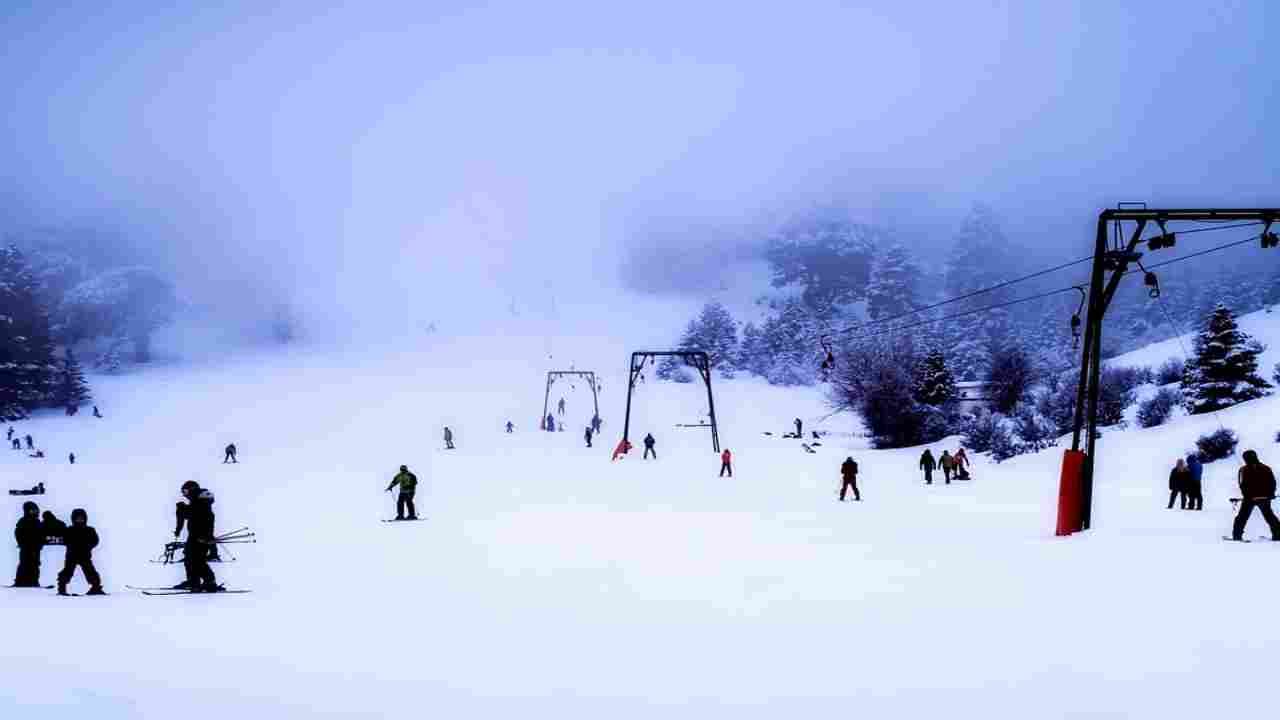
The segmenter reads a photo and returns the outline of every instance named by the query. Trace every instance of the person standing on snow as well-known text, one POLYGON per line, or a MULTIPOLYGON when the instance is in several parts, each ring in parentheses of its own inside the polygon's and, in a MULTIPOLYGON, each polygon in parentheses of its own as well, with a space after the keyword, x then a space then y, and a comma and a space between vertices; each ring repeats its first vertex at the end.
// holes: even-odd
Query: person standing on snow
POLYGON ((1189 453, 1186 459, 1186 465, 1189 472, 1187 491, 1189 501, 1187 509, 1196 510, 1203 510, 1203 494, 1202 487, 1203 465, 1195 453, 1189 453))
POLYGON ((30 450, 34 449, 33 440, 32 436, 28 433, 25 437, 26 445, 27 449, 30 450))
POLYGON ((71 524, 64 533, 64 544, 66 548, 63 570, 57 575, 57 595, 67 596, 67 585, 74 575, 76 568, 80 567, 90 587, 86 595, 105 595, 101 583, 101 578, 92 561, 92 551, 99 545, 99 538, 95 528, 87 525, 87 514, 85 510, 77 508, 71 512, 71 524))
POLYGON ((184 521, 187 529, 187 540, 184 547, 184 565, 186 580, 173 589, 186 589, 194 593, 203 592, 219 592, 222 588, 217 584, 215 575, 209 564, 209 555, 217 550, 214 536, 214 495, 194 481, 185 481, 181 487, 181 494, 186 502, 178 504, 178 524, 174 534, 176 540, 180 535, 184 521))
POLYGON ((592 429, 595 434, 599 434, 602 426, 602 420, 597 414, 593 415, 592 422, 592 429))
POLYGON ((648 459, 651 453, 654 459, 657 459, 657 454, 655 449, 656 441, 650 432, 645 437, 643 441, 645 446, 645 451, 642 459, 648 459))
POLYGON ((514 424, 509 420, 506 424, 506 434, 512 434, 514 429, 514 424))
POLYGON ((448 426, 444 426, 443 434, 445 445, 445 449, 450 450, 455 449, 453 442, 453 434, 451 430, 448 426))
POLYGON ((555 420, 553 415, 549 414, 546 419, 545 428, 547 432, 555 432, 555 420))
POLYGON ((558 406, 558 413, 561 417, 565 414, 566 405, 565 400, 563 397, 559 399, 558 406))
POLYGON ((860 501, 860 494, 856 482, 858 471, 858 465, 850 455, 841 466, 842 485, 839 498, 839 501, 844 502, 847 490, 852 490, 854 501, 860 501))
POLYGON ((1257 507, 1261 512, 1270 529, 1273 541, 1280 541, 1280 523, 1271 507, 1271 500, 1275 497, 1277 487, 1274 473, 1270 467, 1260 462, 1255 450, 1246 450, 1242 456, 1245 464, 1238 472, 1238 482, 1242 495, 1239 511, 1234 521, 1232 538, 1238 541, 1243 539, 1243 533, 1253 509, 1257 507))
POLYGON ((417 519, 414 501, 418 480, 414 474, 409 471, 406 465, 402 465, 399 472, 393 479, 386 489, 387 493, 394 487, 399 486, 399 494, 397 500, 397 509, 396 520, 413 520, 417 519))
POLYGON ((794 421, 796 437, 799 438, 803 438, 802 431, 803 424, 801 418, 796 418, 794 421))
POLYGON ((237 449, 234 443, 227 445, 224 451, 225 453, 223 464, 231 463, 238 464, 237 455, 237 449))
POLYGON ((586 444, 586 448, 592 448, 592 442, 593 432, 592 428, 589 426, 585 428, 584 437, 586 444))
POLYGON ((721 457, 722 461, 722 465, 719 476, 722 477, 727 473, 730 478, 733 478, 732 463, 732 456, 730 450, 726 448, 722 453, 721 457))
POLYGON ((39 577, 41 560, 41 551, 46 544, 47 538, 41 522, 39 508, 34 502, 28 501, 23 504, 23 516, 16 522, 14 534, 19 550, 19 563, 16 570, 13 587, 40 587, 39 577))
POLYGON ((939 463, 944 473, 945 484, 950 484, 952 474, 955 468, 955 460, 945 448, 939 459, 939 463))
POLYGON ((1170 493, 1167 509, 1172 509, 1176 498, 1180 500, 1180 509, 1187 509, 1188 499, 1188 489, 1190 482, 1191 474, 1183 459, 1179 458, 1170 473, 1168 482, 1170 493))
POLYGON ((926 449, 923 453, 919 462, 919 466, 924 473, 927 486, 932 484, 932 474, 937 465, 936 462, 929 449, 926 449))
POLYGON ((957 479, 962 480, 966 480, 970 477, 967 468, 971 465, 963 447, 958 447, 953 456, 955 463, 957 479))
POLYGON ((13 426, 10 426, 7 431, 7 440, 11 441, 13 437, 15 431, 13 426))

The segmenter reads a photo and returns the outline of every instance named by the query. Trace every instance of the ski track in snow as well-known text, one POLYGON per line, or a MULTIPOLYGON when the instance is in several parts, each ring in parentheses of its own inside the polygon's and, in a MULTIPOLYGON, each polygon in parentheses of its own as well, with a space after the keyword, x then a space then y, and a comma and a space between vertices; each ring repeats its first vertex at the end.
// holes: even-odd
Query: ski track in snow
MULTIPOLYGON (((177 711, 186 718, 438 716, 633 717, 921 717, 950 712, 997 717, 1206 717, 1251 709, 1258 688, 1269 687, 1280 629, 1267 621, 1275 546, 1227 543, 1236 459, 1206 465, 1204 512, 1166 511, 1168 467, 1218 421, 1200 416, 1150 430, 1104 431, 1100 452, 1093 531, 1067 540, 1053 537, 1060 447, 995 466, 978 456, 972 483, 922 485, 917 449, 867 451, 852 418, 838 414, 821 426, 836 433, 815 456, 779 436, 799 414, 809 430, 827 411, 817 389, 777 389, 747 378, 716 383, 723 444, 735 452, 735 478, 722 478, 705 430, 673 428, 700 420, 702 386, 648 383, 637 390, 632 439, 655 432, 660 461, 608 460, 621 432, 627 348, 584 338, 575 366, 602 374, 604 430, 592 451, 581 446, 590 393, 565 388, 570 426, 561 434, 536 431, 547 361, 465 337, 412 350, 266 355, 219 366, 156 369, 130 376, 90 378, 106 420, 49 413, 15 427, 33 434, 48 458, 0 452, 0 470, 9 488, 45 483, 49 494, 31 499, 65 520, 74 507, 86 507, 103 540, 94 557, 110 597, 63 599, 48 591, 3 590, 0 707, 6 717, 152 718, 177 711), (182 567, 149 564, 171 537, 178 486, 189 478, 215 491, 218 528, 253 527, 259 544, 229 546, 239 562, 214 566, 222 583, 252 595, 144 597, 123 587, 175 584, 182 567), (418 474, 420 523, 390 524, 395 494, 382 492, 401 462, 418 474), (839 464, 849 454, 859 460, 864 503, 837 503, 839 464), (220 465, 222 446, 236 442, 241 464, 220 465), (441 450, 445 424, 455 429, 457 451, 441 450)), ((1279 465, 1280 398, 1265 398, 1219 413, 1265 461, 1279 465)), ((46 549, 41 580, 52 583, 63 551, 46 549)), ((6 542, 0 561, 13 569, 17 551, 6 542)), ((7 497, 10 523, 26 497, 7 497)), ((1157 365, 1162 349, 1130 357, 1157 365)), ((1270 315, 1241 321, 1250 333, 1270 315)), ((1247 535, 1264 531, 1256 515, 1247 535)))

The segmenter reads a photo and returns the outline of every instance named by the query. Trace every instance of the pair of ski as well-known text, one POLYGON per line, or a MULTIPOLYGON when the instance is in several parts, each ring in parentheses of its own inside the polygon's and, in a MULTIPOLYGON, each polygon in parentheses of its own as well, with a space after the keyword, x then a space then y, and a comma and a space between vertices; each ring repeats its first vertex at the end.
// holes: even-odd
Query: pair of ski
POLYGON ((137 591, 144 595, 151 596, 188 595, 208 595, 241 594, 250 593, 252 590, 242 589, 225 589, 212 592, 196 592, 189 589, 185 589, 170 587, 140 587, 127 585, 125 588, 137 591))
POLYGON ((1254 539, 1246 539, 1236 540, 1230 536, 1222 536, 1222 540, 1230 542, 1236 542, 1249 543, 1257 541, 1262 542, 1278 542, 1267 536, 1263 536, 1259 535, 1254 539))
POLYGON ((381 522, 388 523, 407 522, 420 521, 424 521, 427 519, 426 516, 419 516, 421 517, 405 518, 398 518, 382 519, 381 522))

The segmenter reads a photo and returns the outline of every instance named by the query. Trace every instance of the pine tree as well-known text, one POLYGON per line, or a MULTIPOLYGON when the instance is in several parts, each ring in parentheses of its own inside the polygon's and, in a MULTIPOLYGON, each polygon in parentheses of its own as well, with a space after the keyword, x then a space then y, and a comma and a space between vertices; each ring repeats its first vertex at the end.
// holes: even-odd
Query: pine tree
MULTIPOLYGON (((736 322, 726 308, 718 302, 711 302, 704 306, 698 317, 689 323, 678 344, 679 350, 703 351, 707 353, 711 366, 726 377, 732 377, 739 359, 739 347, 736 322)), ((687 381, 692 378, 683 370, 683 362, 667 357, 659 364, 657 372, 659 378, 680 381, 687 381)))
POLYGON ((768 357, 764 349, 763 333, 754 323, 748 322, 743 327, 736 367, 761 377, 766 376, 769 368, 768 357))
POLYGON ((954 379, 946 365, 945 358, 941 351, 936 349, 929 352, 921 363, 917 366, 913 392, 916 401, 930 406, 940 406, 952 400, 957 393, 954 379))
POLYGON ((16 247, 0 248, 0 420, 22 419, 33 409, 43 404, 52 393, 55 368, 53 355, 54 347, 51 335, 48 314, 39 299, 39 287, 22 254, 16 247))
POLYGON ((55 406, 67 408, 79 408, 92 397, 81 366, 72 349, 67 347, 60 365, 58 376, 58 380, 52 400, 55 406))
POLYGON ((1257 374, 1258 357, 1264 348, 1247 334, 1239 330, 1233 313, 1221 302, 1212 312, 1195 341, 1195 357, 1189 361, 1183 384, 1188 410, 1193 414, 1213 411, 1267 395, 1270 384, 1257 374))
POLYGON ((902 315, 918 307, 918 283, 920 271, 904 246, 900 243, 893 243, 884 254, 876 258, 872 265, 871 279, 867 289, 867 314, 873 320, 902 315))

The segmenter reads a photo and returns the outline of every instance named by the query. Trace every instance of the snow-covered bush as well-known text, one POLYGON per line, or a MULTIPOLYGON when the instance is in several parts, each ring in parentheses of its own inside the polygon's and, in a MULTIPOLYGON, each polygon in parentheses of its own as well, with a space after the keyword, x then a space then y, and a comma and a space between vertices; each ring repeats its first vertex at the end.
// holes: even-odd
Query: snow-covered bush
POLYGON ((991 437, 991 446, 990 453, 992 458, 998 463, 1015 456, 1029 452, 1030 446, 1019 443, 1007 426, 1003 418, 997 418, 994 431, 991 437))
POLYGON ((1237 435, 1231 430, 1223 428, 1211 433, 1200 436, 1196 441, 1198 457, 1202 463, 1206 463, 1225 458, 1234 454, 1238 441, 1237 435))
POLYGON ((978 453, 990 451, 997 435, 1001 432, 1001 421, 1003 417, 996 413, 986 412, 981 412, 969 418, 963 429, 964 445, 978 453))
POLYGON ((1156 371, 1156 382, 1160 385, 1167 385, 1181 382, 1185 369, 1185 361, 1175 358, 1170 358, 1160 365, 1156 371))
POLYGON ((1163 424, 1170 416, 1174 408, 1182 404, 1183 400, 1182 393, 1175 389, 1166 387, 1160 389, 1155 395, 1140 403, 1137 415, 1138 424, 1145 429, 1163 424))
POLYGON ((1056 445, 1058 435, 1056 426, 1054 422, 1040 413, 1032 403, 1021 403, 1015 410, 1013 417, 1014 429, 1020 441, 1024 452, 1037 452, 1046 448, 1056 445))

